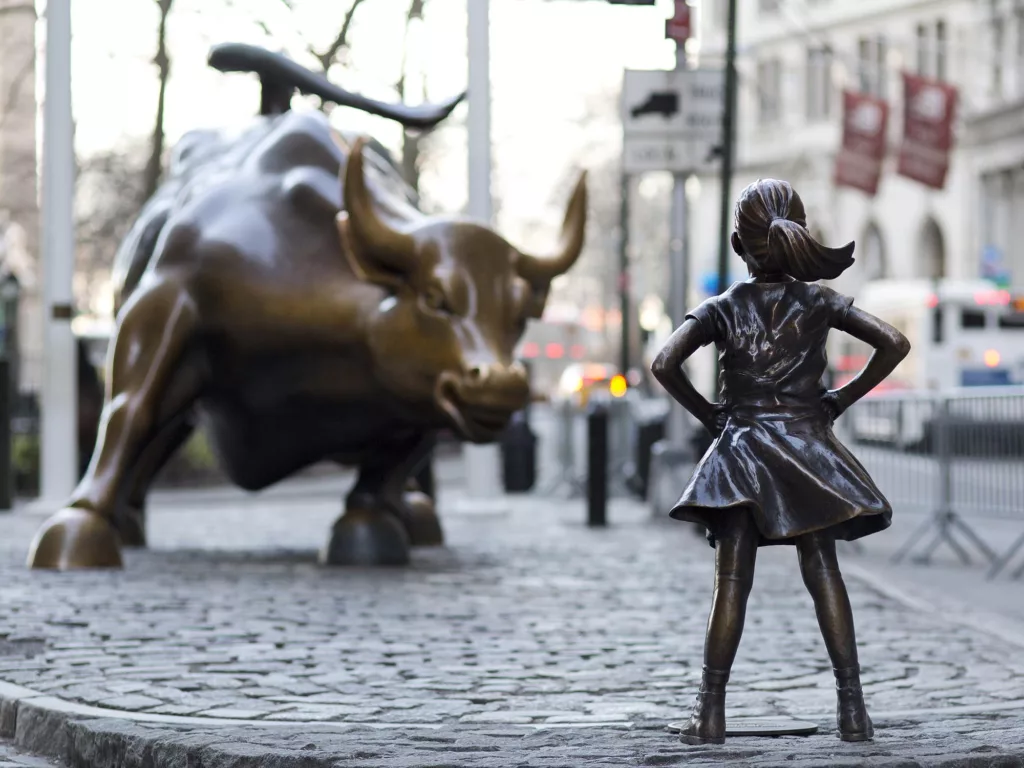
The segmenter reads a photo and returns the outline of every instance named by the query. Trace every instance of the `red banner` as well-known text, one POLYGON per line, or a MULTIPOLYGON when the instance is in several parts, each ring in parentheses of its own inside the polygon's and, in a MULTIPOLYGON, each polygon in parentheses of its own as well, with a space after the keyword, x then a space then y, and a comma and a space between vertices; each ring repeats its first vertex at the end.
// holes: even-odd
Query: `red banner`
POLYGON ((897 173, 939 190, 944 187, 949 164, 950 151, 953 141, 952 129, 958 92, 953 86, 940 82, 908 73, 903 73, 904 91, 904 135, 899 157, 897 173))
POLYGON ((886 101, 864 94, 844 90, 844 108, 842 144, 836 158, 834 181, 835 185, 855 188, 874 196, 877 192, 885 150, 889 107, 886 101))

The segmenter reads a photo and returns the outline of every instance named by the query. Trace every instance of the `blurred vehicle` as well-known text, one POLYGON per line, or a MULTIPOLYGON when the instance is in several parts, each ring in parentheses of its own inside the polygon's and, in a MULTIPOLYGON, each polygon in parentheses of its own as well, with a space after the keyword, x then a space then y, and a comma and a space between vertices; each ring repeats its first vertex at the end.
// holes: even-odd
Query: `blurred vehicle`
POLYGON ((617 367, 606 363, 585 363, 571 365, 565 368, 557 386, 556 397, 560 400, 569 400, 579 407, 585 407, 595 391, 607 392, 616 397, 624 396, 628 388, 625 378, 619 374, 617 367))
POLYGON ((604 333, 586 327, 582 323, 570 320, 538 320, 530 322, 519 346, 517 356, 530 366, 532 386, 535 392, 557 395, 560 381, 565 371, 584 362, 605 359, 608 354, 608 345, 604 333))
MULTIPOLYGON (((880 400, 877 406, 853 409, 850 426, 855 439, 908 446, 920 443, 927 435, 930 409, 906 405, 919 394, 957 391, 959 419, 984 419, 980 404, 974 413, 966 403, 971 394, 982 395, 1024 390, 1024 293, 1000 289, 985 280, 885 280, 869 282, 855 299, 855 305, 897 327, 911 341, 911 351, 890 376, 865 398, 880 400), (880 397, 885 394, 905 394, 908 398, 880 397)), ((832 387, 842 386, 867 364, 873 350, 866 344, 846 334, 838 334, 832 387)))

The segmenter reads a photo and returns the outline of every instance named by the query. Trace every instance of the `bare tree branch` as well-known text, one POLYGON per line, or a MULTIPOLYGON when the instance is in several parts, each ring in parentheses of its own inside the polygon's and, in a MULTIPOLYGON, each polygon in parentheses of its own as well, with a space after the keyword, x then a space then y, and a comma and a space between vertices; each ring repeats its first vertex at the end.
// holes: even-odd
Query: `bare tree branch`
MULTIPOLYGON (((347 47, 349 30, 356 10, 365 0, 353 0, 343 19, 342 25, 334 41, 322 52, 317 52, 313 46, 308 47, 309 53, 317 59, 322 71, 326 73, 330 68, 339 52, 347 47)), ((287 4, 291 0, 281 0, 287 4)))
POLYGON ((28 56, 19 69, 12 81, 0 115, 0 130, 4 127, 7 121, 8 116, 12 113, 14 108, 17 103, 21 93, 21 88, 30 75, 34 73, 35 56, 34 52, 28 56))
POLYGON ((173 4, 173 0, 156 0, 160 13, 160 19, 157 40, 157 49, 153 62, 158 67, 159 79, 159 88, 156 113, 151 141, 151 150, 144 174, 144 196, 148 198, 156 191, 161 176, 164 145, 164 128, 166 93, 170 70, 170 62, 166 46, 166 37, 167 19, 173 4))
MULTIPOLYGON (((420 173, 420 162, 421 136, 406 130, 403 132, 402 155, 402 168, 406 181, 414 190, 419 191, 420 173)), ((400 102, 405 100, 406 74, 408 59, 408 50, 409 32, 413 19, 423 19, 425 0, 411 0, 406 16, 404 30, 399 80, 396 86, 400 102)))

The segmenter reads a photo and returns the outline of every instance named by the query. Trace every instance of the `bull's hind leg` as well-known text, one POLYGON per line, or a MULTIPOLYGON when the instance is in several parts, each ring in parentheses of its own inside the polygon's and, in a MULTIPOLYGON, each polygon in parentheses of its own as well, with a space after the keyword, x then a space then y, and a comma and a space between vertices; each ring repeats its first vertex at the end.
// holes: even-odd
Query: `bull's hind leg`
POLYGON ((195 430, 194 414, 190 411, 182 414, 161 427, 159 432, 148 445, 140 457, 130 491, 125 502, 120 503, 115 514, 114 524, 120 536, 122 544, 127 547, 146 547, 145 523, 146 507, 146 499, 150 487, 157 474, 180 447, 185 443, 195 430))
POLYGON ((410 534, 410 512, 405 500, 409 477, 430 447, 430 438, 416 433, 382 444, 380 450, 368 457, 361 465, 357 481, 347 496, 345 512, 334 525, 331 538, 320 558, 328 565, 404 565, 409 562, 410 534))
POLYGON ((141 286, 124 308, 114 342, 106 400, 99 430, 99 437, 90 464, 66 507, 44 522, 31 545, 28 561, 29 567, 65 569, 121 566, 120 540, 113 524, 119 503, 127 497, 145 451, 166 425, 191 406, 200 388, 200 371, 180 364, 196 327, 196 310, 188 293, 175 283, 165 282, 150 286, 141 286))
POLYGON ((412 471, 402 498, 404 508, 402 517, 413 546, 438 546, 444 543, 443 531, 436 510, 436 500, 432 461, 432 451, 436 444, 436 435, 432 434, 426 438, 427 444, 421 448, 422 454, 412 471))

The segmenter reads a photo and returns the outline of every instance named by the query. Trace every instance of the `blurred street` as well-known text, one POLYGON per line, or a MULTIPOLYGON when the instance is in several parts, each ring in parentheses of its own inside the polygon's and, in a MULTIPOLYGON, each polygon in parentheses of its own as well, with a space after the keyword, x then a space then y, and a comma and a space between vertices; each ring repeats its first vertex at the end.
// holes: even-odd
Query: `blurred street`
POLYGON ((834 683, 811 606, 789 548, 762 549, 745 634, 728 692, 729 717, 793 716, 818 723, 817 735, 774 739, 730 738, 725 748, 685 747, 664 729, 689 711, 697 684, 713 571, 713 551, 688 526, 656 517, 636 500, 612 499, 607 530, 586 528, 584 502, 531 494, 510 496, 504 514, 473 513, 461 500, 465 486, 459 459, 441 459, 436 468, 447 547, 416 550, 410 569, 328 569, 315 564, 316 554, 340 508, 347 477, 289 480, 260 495, 221 488, 156 493, 151 497, 150 550, 129 552, 125 571, 63 574, 25 570, 21 562, 40 514, 22 509, 1 517, 0 611, 2 734, 23 748, 100 768, 161 768, 195 763, 241 765, 242 755, 260 755, 260 766, 303 766, 436 765, 468 766, 551 765, 794 764, 929 764, 1007 765, 1024 758, 1024 619, 1021 581, 988 584, 1003 593, 1007 612, 985 611, 960 567, 960 586, 947 591, 937 579, 950 566, 892 568, 879 559, 912 523, 901 519, 864 555, 844 552, 842 562, 854 605, 867 700, 878 729, 871 745, 845 745, 834 736, 834 683))

